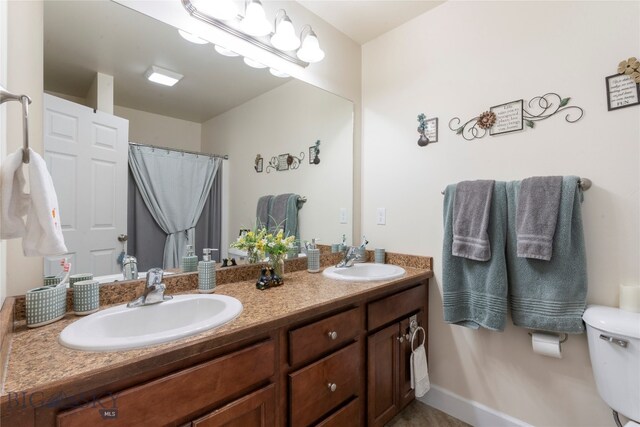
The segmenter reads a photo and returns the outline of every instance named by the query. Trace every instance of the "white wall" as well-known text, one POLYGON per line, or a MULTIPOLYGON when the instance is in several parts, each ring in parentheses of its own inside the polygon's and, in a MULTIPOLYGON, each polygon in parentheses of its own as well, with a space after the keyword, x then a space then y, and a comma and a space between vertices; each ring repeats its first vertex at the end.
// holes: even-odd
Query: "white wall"
MULTIPOLYGON (((8 35, 7 82, 8 89, 15 93, 27 94, 32 100, 29 112, 29 123, 30 147, 39 153, 43 153, 43 111, 42 107, 43 91, 43 2, 39 0, 32 1, 9 1, 7 7, 7 31, 8 35)), ((25 289, 37 286, 42 282, 43 266, 42 257, 24 257, 21 238, 7 241, 6 261, 7 287, 7 295, 24 294, 25 289)), ((11 153, 23 146, 22 126, 22 114, 20 104, 15 102, 6 105, 7 117, 7 131, 6 152, 11 153)))
POLYGON ((228 170, 229 198, 229 239, 237 238, 239 228, 254 227, 257 200, 260 196, 268 194, 296 193, 307 197, 307 201, 299 213, 301 240, 320 238, 323 243, 338 242, 343 233, 351 240, 352 214, 353 114, 353 104, 349 101, 300 81, 294 80, 274 89, 204 123, 202 151, 230 155, 224 166, 228 170), (267 165, 272 156, 287 153, 299 156, 301 151, 305 157, 298 169, 278 172, 274 170, 266 171, 267 165), (308 148, 320 139, 320 165, 310 165, 308 159, 308 148), (257 153, 262 154, 264 172, 258 173, 253 169, 257 153), (347 224, 339 224, 339 208, 347 208, 349 220, 347 224))
POLYGON ((522 179, 532 175, 573 174, 593 179, 594 187, 586 193, 583 211, 588 260, 589 302, 617 306, 618 284, 639 282, 639 168, 640 106, 607 113, 604 77, 615 73, 619 61, 640 54, 639 2, 448 2, 363 46, 363 230, 373 245, 392 251, 434 256, 435 276, 430 289, 430 370, 432 383, 537 426, 611 426, 610 411, 596 393, 585 336, 572 336, 564 346, 564 359, 558 360, 532 354, 527 330, 508 326, 504 334, 443 324, 441 288, 442 198, 440 191, 450 182, 483 178, 502 180, 522 179), (584 118, 576 124, 567 123, 561 114, 523 132, 467 142, 446 127, 454 116, 467 120, 494 105, 521 98, 528 99, 548 92, 557 92, 585 110, 584 118), (417 147, 416 117, 420 112, 440 118, 440 142, 424 148, 417 147), (375 225, 375 207, 387 207, 387 226, 375 225))
MULTIPOLYGON (((7 47, 8 43, 7 24, 7 1, 0 1, 0 86, 7 88, 7 47)), ((6 242, 3 240, 0 241, 0 307, 1 309, 7 294, 6 285, 6 242)), ((7 137, 6 120, 6 107, 0 107, 0 168, 2 167, 2 163, 6 155, 6 141, 7 137)))
POLYGON ((129 120, 129 141, 139 143, 199 152, 201 149, 201 133, 202 125, 198 123, 155 114, 115 105, 114 108, 115 115, 129 120))

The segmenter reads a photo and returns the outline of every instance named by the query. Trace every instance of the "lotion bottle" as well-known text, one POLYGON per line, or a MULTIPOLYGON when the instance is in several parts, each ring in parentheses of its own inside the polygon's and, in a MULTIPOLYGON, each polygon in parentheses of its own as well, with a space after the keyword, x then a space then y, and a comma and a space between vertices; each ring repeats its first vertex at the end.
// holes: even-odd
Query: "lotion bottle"
POLYGON ((198 262, 198 258, 195 254, 192 245, 187 245, 186 255, 182 259, 182 268, 183 272, 193 272, 197 270, 198 262))
POLYGON ((205 248, 203 251, 203 259, 198 264, 198 291, 201 293, 210 293, 214 292, 216 285, 216 280, 215 261, 211 260, 211 252, 215 249, 205 248))

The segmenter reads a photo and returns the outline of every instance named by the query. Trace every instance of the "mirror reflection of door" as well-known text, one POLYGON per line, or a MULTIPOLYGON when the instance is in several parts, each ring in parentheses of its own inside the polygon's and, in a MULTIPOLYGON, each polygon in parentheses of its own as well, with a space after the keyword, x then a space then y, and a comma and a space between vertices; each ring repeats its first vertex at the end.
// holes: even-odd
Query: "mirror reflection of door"
MULTIPOLYGON (((113 274, 120 271, 117 259, 123 247, 117 237, 127 230, 126 202, 127 198, 127 179, 128 121, 124 119, 53 96, 44 94, 44 156, 58 195, 63 234, 69 253, 65 256, 72 264, 72 272, 91 272, 96 276, 113 274)), ((45 275, 59 274, 61 268, 59 264, 60 257, 45 258, 45 275)))

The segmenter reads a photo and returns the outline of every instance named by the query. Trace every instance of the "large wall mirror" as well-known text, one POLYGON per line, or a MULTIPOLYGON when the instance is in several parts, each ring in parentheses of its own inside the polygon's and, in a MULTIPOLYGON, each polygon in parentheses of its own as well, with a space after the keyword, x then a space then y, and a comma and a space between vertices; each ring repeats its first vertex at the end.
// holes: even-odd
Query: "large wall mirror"
MULTIPOLYGON (((123 119, 126 126, 125 146, 129 142, 181 150, 228 155, 216 177, 220 179, 221 255, 225 256, 230 242, 236 239, 241 228, 255 226, 257 201, 261 196, 294 193, 307 199, 299 213, 300 238, 304 240, 319 239, 324 243, 338 242, 344 234, 350 242, 352 237, 353 161, 353 103, 296 79, 275 77, 266 69, 256 69, 246 66, 241 57, 227 57, 215 52, 213 44, 194 44, 181 37, 175 28, 112 1, 53 1, 44 3, 44 87, 48 102, 88 107, 95 101, 93 93, 99 93, 101 78, 113 79, 113 116, 123 119), (144 73, 152 64, 183 74, 182 80, 172 88, 147 81, 144 73), (269 166, 271 159, 288 153, 302 160, 296 169, 280 170, 269 166), (310 162, 310 148, 320 141, 319 163, 310 162), (255 162, 261 156, 261 169, 255 162)), ((120 243, 114 240, 118 234, 127 234, 127 229, 112 226, 116 217, 123 218, 131 208, 130 197, 100 188, 100 178, 114 173, 124 182, 129 172, 127 167, 107 167, 110 162, 75 158, 73 153, 57 153, 47 148, 47 137, 53 135, 65 144, 84 144, 81 132, 74 134, 77 140, 62 137, 67 126, 70 133, 77 132, 69 115, 62 112, 51 118, 45 109, 45 158, 52 172, 60 201, 63 230, 70 233, 83 223, 112 232, 104 244, 82 236, 76 240, 93 242, 94 246, 76 245, 69 249, 74 272, 90 272, 98 276, 118 273, 115 261, 121 250, 120 243)), ((59 272, 57 259, 45 259, 45 275, 59 272)), ((95 130, 86 138, 107 137, 109 133, 95 130)), ((89 122, 103 113, 89 109, 89 122)), ((97 150, 106 150, 109 144, 103 143, 97 150)), ((202 248, 196 247, 199 256, 202 248)))

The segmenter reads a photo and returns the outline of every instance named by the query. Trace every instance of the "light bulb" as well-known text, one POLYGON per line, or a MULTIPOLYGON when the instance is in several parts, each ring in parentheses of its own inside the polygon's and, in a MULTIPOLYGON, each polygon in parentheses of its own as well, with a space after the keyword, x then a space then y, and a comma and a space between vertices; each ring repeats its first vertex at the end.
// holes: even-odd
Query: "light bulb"
POLYGON ((245 64, 253 68, 257 68, 259 69, 266 68, 267 66, 259 62, 248 57, 244 57, 243 61, 244 61, 245 64))
POLYGON ((275 34, 271 38, 271 44, 278 49, 285 51, 289 51, 297 49, 300 45, 300 40, 297 36, 294 28, 289 18, 286 15, 277 25, 275 34))
POLYGON ((270 33, 272 29, 270 23, 266 18, 264 9, 260 1, 256 0, 252 0, 247 6, 245 16, 241 22, 242 30, 247 34, 254 36, 264 36, 270 33))
POLYGON ((234 18, 238 15, 238 10, 233 0, 192 0, 192 3, 197 10, 205 15, 222 20, 230 20, 234 18))
POLYGON ((218 45, 215 45, 214 48, 218 53, 224 56, 231 57, 236 57, 240 55, 230 50, 218 45))
POLYGON ((180 29, 178 31, 180 35, 181 36, 186 40, 192 43, 199 44, 203 45, 208 43, 208 41, 201 38, 195 35, 180 29))
POLYGON ((325 54, 319 46, 319 42, 315 33, 312 31, 303 39, 301 48, 297 51, 297 55, 300 60, 311 63, 318 62, 324 58, 325 54))
POLYGON ((290 75, 273 68, 270 68, 269 70, 272 75, 276 77, 283 78, 291 77, 290 76, 290 75))

